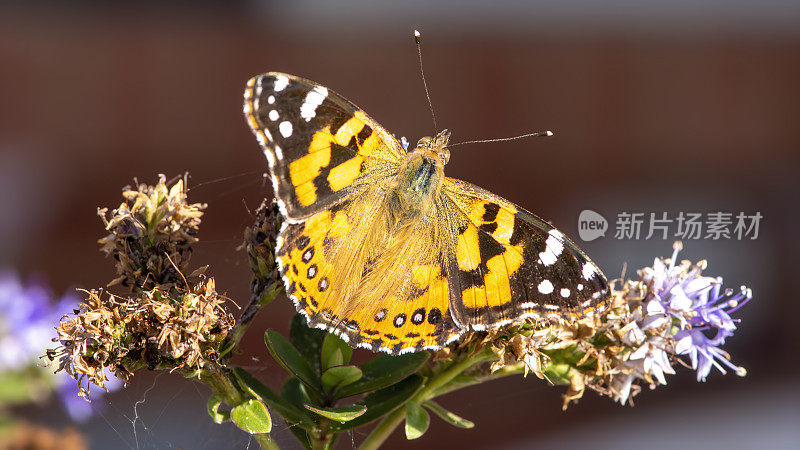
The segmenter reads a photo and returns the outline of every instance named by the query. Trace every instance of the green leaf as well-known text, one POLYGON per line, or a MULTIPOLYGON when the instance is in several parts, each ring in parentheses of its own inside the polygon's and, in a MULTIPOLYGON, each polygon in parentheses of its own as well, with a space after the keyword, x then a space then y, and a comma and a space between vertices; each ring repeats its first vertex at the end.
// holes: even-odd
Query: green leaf
POLYGON ((298 313, 294 317, 291 324, 289 335, 290 341, 306 360, 310 363, 316 374, 320 375, 322 372, 320 365, 320 355, 323 340, 326 334, 323 330, 309 327, 304 316, 298 313))
POLYGON ((349 385, 357 381, 362 378, 362 370, 355 366, 341 366, 331 367, 324 371, 321 378, 323 388, 326 392, 331 393, 343 386, 349 385))
POLYGON ((405 433, 408 440, 416 439, 422 436, 427 431, 430 421, 430 417, 427 411, 417 403, 410 402, 406 404, 406 414, 405 433))
POLYGON ((572 366, 565 364, 561 364, 549 363, 542 371, 546 379, 555 385, 570 385, 570 373, 572 369, 572 366))
MULTIPOLYGON (((258 380, 252 375, 240 367, 233 367, 232 372, 243 389, 256 398, 263 401, 276 412, 282 416, 286 421, 310 427, 314 425, 311 417, 302 407, 302 402, 297 406, 283 397, 277 394, 258 380)), ((290 379, 298 380, 295 377, 290 379)))
MULTIPOLYGON (((565 348, 550 350, 542 350, 543 353, 550 357, 551 361, 557 364, 567 364, 575 367, 585 356, 585 352, 580 351, 577 347, 577 345, 572 345, 565 348)), ((582 364, 581 367, 592 363, 588 360, 582 364)))
POLYGON ((215 423, 219 424, 230 419, 230 413, 226 411, 219 411, 222 401, 222 397, 217 394, 213 394, 209 399, 207 403, 207 411, 209 415, 215 423))
POLYGON ((266 306, 272 302, 278 295, 284 293, 284 288, 283 284, 279 282, 275 282, 267 286, 262 291, 258 301, 260 306, 266 306))
POLYGON ((579 350, 576 345, 573 345, 562 349, 548 350, 543 350, 543 353, 550 357, 550 361, 543 369, 543 373, 550 382, 557 385, 569 385, 573 367, 582 370, 587 370, 596 369, 597 363, 596 358, 589 358, 579 365, 578 363, 584 358, 585 353, 579 350))
POLYGON ((338 407, 328 408, 319 408, 306 404, 305 408, 322 416, 340 423, 344 423, 352 420, 366 413, 367 407, 363 405, 356 404, 338 407))
POLYGON ((354 349, 337 336, 331 333, 330 333, 325 336, 322 346, 321 354, 320 355, 321 367, 323 371, 331 367, 344 365, 349 363, 353 350, 354 349))
POLYGON ((428 352, 418 352, 396 356, 392 356, 385 354, 380 355, 360 366, 362 370, 363 374, 362 378, 356 382, 347 386, 342 387, 337 394, 340 398, 377 390, 393 384, 415 372, 426 362, 430 355, 428 352))
MULTIPOLYGON (((281 391, 281 396, 292 405, 302 410, 304 414, 307 414, 304 405, 311 403, 313 403, 307 392, 304 384, 294 377, 291 377, 285 381, 281 391)), ((313 422, 313 418, 308 419, 313 422)))
POLYGON ((359 427, 372 421, 382 417, 397 408, 401 406, 415 395, 421 388, 426 378, 416 374, 413 374, 398 383, 377 391, 370 393, 364 397, 363 402, 367 409, 366 413, 350 421, 343 424, 337 424, 333 429, 337 431, 342 431, 359 427))
POLYGON ((283 336, 275 330, 267 330, 265 334, 265 341, 269 351, 275 360, 279 362, 285 369, 300 380, 307 386, 321 393, 320 380, 309 364, 292 344, 283 336))
POLYGON ((264 433, 270 433, 272 426, 271 419, 266 407, 261 401, 254 399, 250 399, 244 403, 233 408, 231 412, 231 420, 241 429, 251 434, 264 433))
POLYGON ((454 426, 461 428, 469 429, 474 427, 474 423, 459 416, 451 412, 434 402, 430 400, 422 404, 435 414, 446 422, 454 426))

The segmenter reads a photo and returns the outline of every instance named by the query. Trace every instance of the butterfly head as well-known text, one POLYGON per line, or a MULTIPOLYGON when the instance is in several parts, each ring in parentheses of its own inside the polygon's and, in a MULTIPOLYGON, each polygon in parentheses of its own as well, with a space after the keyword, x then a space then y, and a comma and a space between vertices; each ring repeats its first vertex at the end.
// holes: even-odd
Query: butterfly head
POLYGON ((434 137, 423 137, 418 142, 415 150, 422 152, 430 157, 432 157, 441 162, 441 166, 446 165, 449 160, 450 154, 449 150, 447 147, 451 133, 446 129, 440 132, 434 137))

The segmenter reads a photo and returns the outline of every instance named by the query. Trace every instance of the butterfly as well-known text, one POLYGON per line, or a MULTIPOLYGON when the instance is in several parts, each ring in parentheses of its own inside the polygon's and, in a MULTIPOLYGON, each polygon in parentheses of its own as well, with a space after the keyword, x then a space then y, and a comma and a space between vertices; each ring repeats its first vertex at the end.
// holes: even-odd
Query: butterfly
POLYGON ((277 240, 276 257, 287 293, 310 325, 337 334, 352 346, 395 354, 438 349, 458 339, 464 332, 488 330, 527 319, 576 318, 603 309, 610 290, 607 281, 598 267, 569 239, 545 221, 502 198, 475 185, 443 175, 449 157, 447 129, 432 137, 423 137, 410 151, 406 141, 397 139, 355 105, 322 85, 292 75, 270 72, 248 80, 244 94, 244 114, 267 159, 274 193, 284 220, 277 240))

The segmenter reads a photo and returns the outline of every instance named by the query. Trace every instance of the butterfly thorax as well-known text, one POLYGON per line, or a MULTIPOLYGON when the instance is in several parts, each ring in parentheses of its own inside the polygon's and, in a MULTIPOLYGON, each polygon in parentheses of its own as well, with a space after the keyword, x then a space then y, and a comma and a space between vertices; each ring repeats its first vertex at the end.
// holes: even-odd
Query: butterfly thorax
POLYGON ((423 208, 439 195, 444 177, 444 165, 449 161, 449 152, 447 145, 450 134, 448 130, 444 130, 433 138, 427 137, 420 139, 416 147, 409 153, 400 168, 398 174, 396 191, 403 208, 412 209, 423 208))

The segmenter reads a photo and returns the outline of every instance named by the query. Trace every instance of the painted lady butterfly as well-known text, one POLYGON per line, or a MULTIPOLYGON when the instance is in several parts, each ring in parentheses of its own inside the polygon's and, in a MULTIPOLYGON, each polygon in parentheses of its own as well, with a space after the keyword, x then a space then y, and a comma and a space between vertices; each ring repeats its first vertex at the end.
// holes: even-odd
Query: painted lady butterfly
POLYGON ((352 345, 393 354, 441 348, 469 330, 487 330, 527 318, 541 319, 579 317, 603 308, 609 293, 608 283, 598 267, 568 238, 544 221, 504 199, 467 182, 445 177, 443 169, 449 158, 447 129, 432 138, 424 136, 411 151, 355 105, 319 84, 287 74, 267 73, 248 80, 243 111, 267 158, 275 195, 285 220, 278 239, 277 258, 287 291, 298 311, 306 315, 309 324, 337 334, 352 345))

